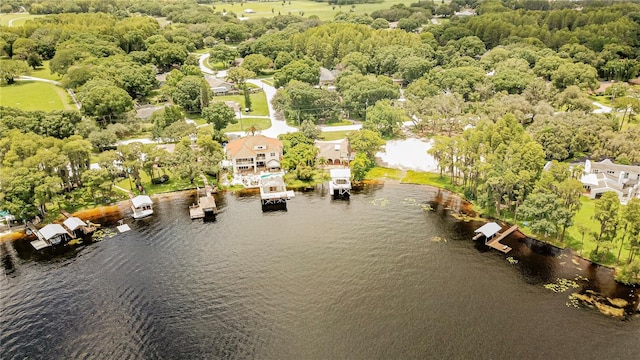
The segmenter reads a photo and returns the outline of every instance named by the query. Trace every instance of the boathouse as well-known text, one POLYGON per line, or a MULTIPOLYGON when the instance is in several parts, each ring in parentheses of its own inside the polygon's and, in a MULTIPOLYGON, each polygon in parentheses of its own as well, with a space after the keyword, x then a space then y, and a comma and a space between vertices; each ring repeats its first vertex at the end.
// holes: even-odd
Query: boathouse
POLYGON ((36 250, 39 250, 51 246, 55 246, 64 245, 69 242, 72 236, 62 225, 58 224, 49 224, 38 231, 33 224, 29 223, 28 222, 27 227, 37 236, 38 240, 32 241, 31 244, 36 250))
POLYGON ((217 213, 217 208, 213 193, 217 192, 214 188, 209 185, 208 180, 203 174, 201 174, 204 184, 205 196, 201 198, 197 192, 198 202, 190 207, 190 219, 197 219, 204 218, 208 216, 213 216, 214 218, 217 213))
POLYGON ((507 253, 513 249, 508 246, 500 243, 500 241, 518 229, 517 224, 511 227, 502 233, 499 232, 502 228, 500 225, 494 222, 491 222, 486 224, 475 230, 476 235, 473 238, 473 240, 477 240, 484 236, 485 238, 485 245, 495 249, 504 253, 507 253))
POLYGON ((260 187, 260 192, 262 208, 263 211, 268 210, 286 209, 286 202, 296 195, 292 190, 287 190, 281 173, 276 174, 266 174, 261 176, 260 187))
POLYGON ((142 218, 153 214, 153 203, 150 197, 146 195, 139 195, 131 199, 132 208, 133 212, 132 217, 136 219, 142 218))
POLYGON ((335 198, 350 198, 351 182, 351 172, 349 168, 345 168, 343 169, 331 169, 330 172, 331 179, 329 183, 329 190, 331 195, 335 198))

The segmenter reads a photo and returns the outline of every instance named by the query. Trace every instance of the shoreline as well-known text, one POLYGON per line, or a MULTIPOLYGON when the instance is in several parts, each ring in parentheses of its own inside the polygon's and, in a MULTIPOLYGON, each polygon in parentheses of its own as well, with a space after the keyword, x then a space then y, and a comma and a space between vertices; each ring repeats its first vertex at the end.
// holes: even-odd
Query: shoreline
MULTIPOLYGON (((485 223, 491 221, 496 221, 503 227, 510 227, 509 223, 496 219, 481 217, 472 203, 459 194, 450 190, 428 184, 404 183, 398 180, 388 179, 373 179, 360 182, 360 189, 372 186, 383 185, 387 182, 391 185, 412 185, 422 186, 436 192, 433 203, 443 207, 447 211, 447 215, 464 222, 476 221, 485 223)), ((615 280, 615 268, 596 263, 579 255, 573 248, 561 248, 555 245, 529 236, 518 230, 510 236, 516 236, 519 248, 523 246, 530 249, 541 245, 557 250, 549 252, 558 253, 554 257, 572 259, 567 264, 561 263, 566 273, 574 264, 580 271, 591 267, 594 274, 593 280, 597 284, 603 281, 609 282, 615 286, 630 289, 631 293, 639 286, 623 284, 615 280)), ((587 285, 580 292, 576 292, 569 297, 571 301, 581 301, 583 306, 594 307, 601 312, 612 317, 627 319, 637 316, 640 311, 636 309, 640 304, 640 297, 638 296, 626 306, 622 308, 612 306, 609 297, 601 289, 595 292, 587 285)), ((71 214, 85 220, 95 221, 106 226, 112 226, 122 219, 128 219, 129 200, 122 200, 106 206, 100 206, 75 212, 71 214)), ((151 195, 153 201, 161 201, 173 198, 184 198, 192 195, 195 190, 175 190, 174 191, 151 195)), ((23 231, 0 235, 0 242, 29 239, 23 231)), ((258 189, 232 189, 228 190, 221 190, 240 194, 244 191, 254 192, 258 189)), ((511 256, 503 255, 512 265, 514 260, 511 256)), ((565 276, 559 275, 558 281, 565 276)), ((540 255, 550 255, 541 252, 540 255)), ((514 259, 516 264, 519 259, 514 259)), ((520 259, 526 261, 526 257, 520 259)))

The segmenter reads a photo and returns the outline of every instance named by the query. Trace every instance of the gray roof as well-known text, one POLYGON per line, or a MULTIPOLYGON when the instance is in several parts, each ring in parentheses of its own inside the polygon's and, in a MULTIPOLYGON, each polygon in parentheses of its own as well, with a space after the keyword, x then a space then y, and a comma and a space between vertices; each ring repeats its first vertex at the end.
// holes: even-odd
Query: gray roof
POLYGON ((592 162, 591 165, 592 169, 605 170, 610 170, 623 171, 626 173, 634 172, 632 173, 640 173, 640 166, 627 165, 617 164, 613 163, 610 159, 606 159, 599 162, 592 162))

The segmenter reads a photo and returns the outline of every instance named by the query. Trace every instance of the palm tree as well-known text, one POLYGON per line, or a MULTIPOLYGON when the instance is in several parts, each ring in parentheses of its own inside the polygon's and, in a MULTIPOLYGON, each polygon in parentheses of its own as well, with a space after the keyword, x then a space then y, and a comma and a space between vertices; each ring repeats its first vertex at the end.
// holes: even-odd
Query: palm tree
POLYGON ((322 174, 324 179, 325 174, 326 166, 328 163, 327 159, 324 157, 320 157, 317 162, 318 166, 322 169, 322 174))

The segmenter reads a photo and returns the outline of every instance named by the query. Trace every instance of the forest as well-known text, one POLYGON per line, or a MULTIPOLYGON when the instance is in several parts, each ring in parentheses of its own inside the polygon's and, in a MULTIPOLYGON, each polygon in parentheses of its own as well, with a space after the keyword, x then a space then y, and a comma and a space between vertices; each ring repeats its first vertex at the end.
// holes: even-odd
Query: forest
MULTIPOLYGON (((375 165, 375 153, 386 140, 402 136, 401 124, 412 120, 414 136, 433 139, 432 155, 453 188, 497 218, 527 221, 533 234, 563 244, 581 205, 580 173, 569 163, 608 158, 620 164, 640 164, 640 1, 602 1, 474 0, 394 2, 379 10, 362 13, 359 1, 329 1, 325 6, 336 13, 329 22, 311 14, 287 12, 288 8, 307 1, 275 2, 268 15, 248 19, 225 9, 234 2, 207 1, 51 0, 4 0, 0 8, 3 13, 22 11, 32 17, 19 26, 0 26, 0 80, 2 93, 10 93, 22 77, 43 68, 81 105, 77 110, 36 111, 2 106, 0 119, 1 207, 23 220, 78 202, 100 203, 122 196, 113 188, 127 178, 135 185, 150 184, 159 173, 171 175, 177 186, 190 186, 203 171, 214 178, 220 175, 227 126, 236 122, 233 112, 216 100, 199 67, 199 57, 208 53, 211 71, 227 71, 226 80, 236 86, 243 99, 242 107, 250 108, 255 88, 246 80, 259 78, 278 88, 272 107, 301 132, 285 136, 284 167, 300 181, 310 181, 320 172, 312 140, 322 137, 317 125, 358 122, 364 130, 346 135, 359 155, 351 164, 358 181, 375 165), (174 154, 140 143, 118 146, 118 140, 146 137, 177 144, 174 154), (136 109, 149 105, 162 106, 147 119, 136 118, 136 109), (330 86, 320 81, 322 67, 337 75, 330 86), (604 113, 595 112, 594 100, 612 110, 604 113), (183 121, 194 117, 207 128, 183 121), (547 161, 553 161, 552 171, 542 171, 547 161)), ((598 207, 597 230, 584 230, 581 237, 597 245, 588 257, 606 263, 633 263, 636 276, 640 271, 640 213, 637 198, 622 207, 598 207)))

